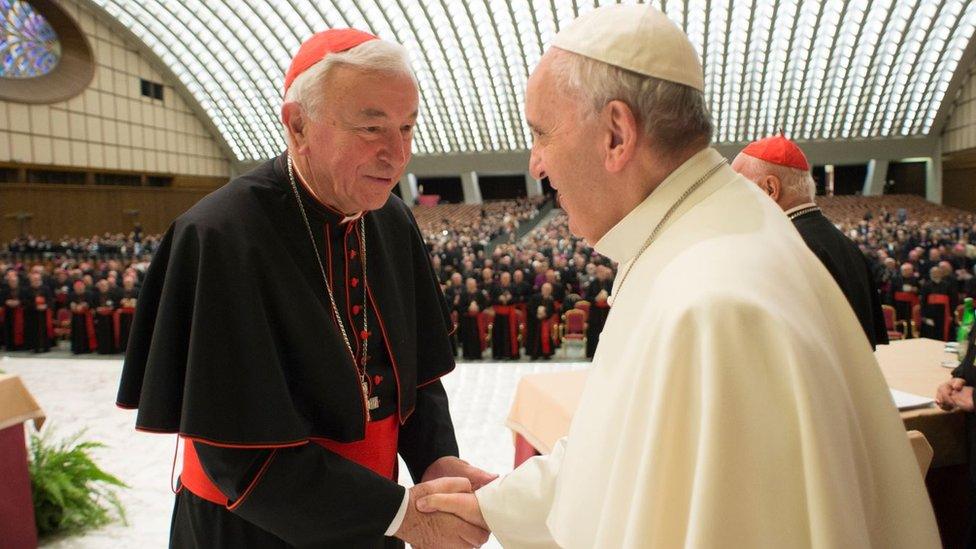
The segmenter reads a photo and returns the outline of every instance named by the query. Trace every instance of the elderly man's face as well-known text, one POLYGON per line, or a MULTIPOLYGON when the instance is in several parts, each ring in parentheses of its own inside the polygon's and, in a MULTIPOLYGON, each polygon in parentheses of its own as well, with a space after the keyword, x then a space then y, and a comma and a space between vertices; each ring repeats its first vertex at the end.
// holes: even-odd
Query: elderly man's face
POLYGON ((593 243, 599 239, 604 215, 600 206, 607 203, 607 190, 600 184, 605 178, 600 172, 600 135, 590 129, 596 123, 581 115, 581 109, 586 108, 579 100, 566 93, 558 84, 558 78, 551 70, 553 56, 569 54, 558 50, 550 50, 542 59, 528 82, 525 109, 527 121, 532 131, 533 139, 530 160, 530 173, 537 179, 548 177, 551 187, 558 191, 559 204, 568 213, 570 232, 593 243))
POLYGON ((325 95, 312 119, 306 119, 304 144, 295 150, 307 160, 310 173, 303 173, 307 183, 318 196, 335 202, 333 206, 348 214, 382 207, 397 183, 411 157, 413 130, 417 115, 419 98, 416 85, 410 76, 386 72, 366 71, 347 66, 336 66, 330 71, 325 95))

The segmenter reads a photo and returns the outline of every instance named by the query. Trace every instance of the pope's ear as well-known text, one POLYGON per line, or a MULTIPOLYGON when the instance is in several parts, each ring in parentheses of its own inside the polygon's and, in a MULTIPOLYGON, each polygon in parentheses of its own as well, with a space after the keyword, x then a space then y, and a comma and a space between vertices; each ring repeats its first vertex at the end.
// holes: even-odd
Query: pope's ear
POLYGON ((287 102, 282 106, 281 113, 281 120, 285 128, 286 138, 288 142, 293 148, 293 152, 299 154, 304 154, 307 148, 306 127, 306 118, 304 110, 298 102, 287 102))
POLYGON ((619 172, 628 164, 635 154, 640 129, 638 120, 629 106, 624 102, 617 100, 612 100, 600 112, 601 131, 605 133, 604 147, 605 167, 609 172, 619 172))
POLYGON ((774 202, 778 202, 782 192, 782 184, 778 177, 771 175, 766 175, 763 180, 762 187, 774 202))

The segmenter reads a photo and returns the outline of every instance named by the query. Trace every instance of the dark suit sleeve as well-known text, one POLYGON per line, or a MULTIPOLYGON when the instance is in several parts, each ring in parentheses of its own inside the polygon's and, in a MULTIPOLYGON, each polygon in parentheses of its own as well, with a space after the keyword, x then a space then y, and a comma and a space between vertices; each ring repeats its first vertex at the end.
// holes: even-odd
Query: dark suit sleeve
POLYGON ((866 281, 870 295, 870 305, 874 331, 872 342, 872 348, 882 344, 889 344, 889 340, 887 328, 882 308, 881 296, 876 279, 871 273, 871 265, 866 257, 864 257, 864 263, 867 276, 866 281))
POLYGON ((952 377, 965 379, 967 385, 976 385, 976 366, 973 365, 976 360, 976 328, 970 331, 968 338, 968 345, 966 354, 960 364, 952 372, 952 377))
POLYGON ((204 471, 211 480, 228 498, 230 511, 295 546, 342 547, 354 540, 372 537, 382 538, 402 503, 405 488, 316 444, 307 444, 298 447, 270 449, 225 448, 196 442, 194 446, 204 471))
POLYGON ((429 466, 438 459, 445 456, 459 456, 459 451, 449 410, 447 394, 441 382, 437 380, 418 389, 415 410, 400 430, 398 451, 406 464, 414 482, 418 483, 429 466))

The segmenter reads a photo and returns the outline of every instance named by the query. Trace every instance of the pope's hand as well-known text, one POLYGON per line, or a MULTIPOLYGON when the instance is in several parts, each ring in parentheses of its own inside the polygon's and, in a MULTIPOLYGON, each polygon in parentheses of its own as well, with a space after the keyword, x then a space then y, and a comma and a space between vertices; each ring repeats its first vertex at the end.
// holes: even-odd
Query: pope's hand
POLYGON ((435 479, 447 477, 460 477, 468 479, 472 485, 472 489, 476 490, 498 478, 498 474, 492 474, 473 466, 466 462, 456 457, 450 456, 446 456, 439 459, 429 466, 420 481, 427 482, 435 479))
POLYGON ((479 547, 487 541, 489 533, 484 529, 469 523, 453 514, 427 511, 418 513, 417 503, 424 498, 437 493, 462 493, 471 491, 471 483, 465 478, 442 478, 436 480, 419 484, 409 489, 409 503, 402 523, 395 536, 414 547, 420 549, 428 547, 435 548, 464 548, 479 547))
POLYGON ((487 531, 489 529, 481 511, 476 496, 472 493, 441 493, 427 496, 418 500, 417 509, 424 513, 447 512, 457 516, 466 522, 479 527, 487 531))

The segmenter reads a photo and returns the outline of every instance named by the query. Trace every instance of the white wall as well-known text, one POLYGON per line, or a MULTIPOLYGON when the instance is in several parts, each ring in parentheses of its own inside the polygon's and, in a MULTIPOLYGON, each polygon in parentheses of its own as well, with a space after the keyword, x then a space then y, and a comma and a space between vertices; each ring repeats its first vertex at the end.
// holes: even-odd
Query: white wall
POLYGON ((0 162, 7 162, 187 175, 220 177, 230 175, 230 164, 214 137, 198 119, 171 85, 139 51, 137 47, 110 29, 86 7, 73 0, 59 0, 58 4, 73 18, 87 37, 93 52, 96 67, 93 81, 87 90, 68 101, 46 105, 30 105, 0 100, 0 162), (141 96, 140 78, 163 83, 165 88, 163 101, 141 96))

